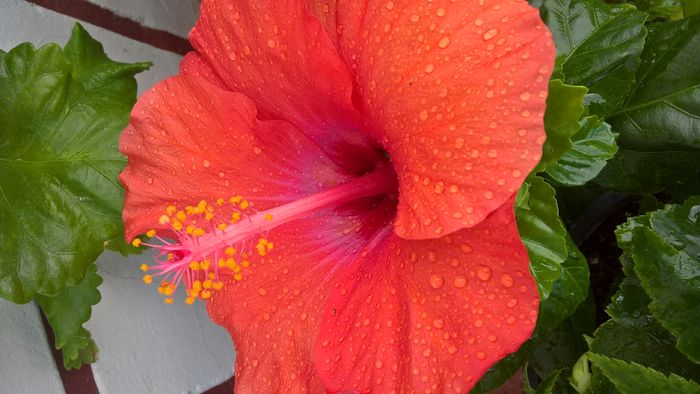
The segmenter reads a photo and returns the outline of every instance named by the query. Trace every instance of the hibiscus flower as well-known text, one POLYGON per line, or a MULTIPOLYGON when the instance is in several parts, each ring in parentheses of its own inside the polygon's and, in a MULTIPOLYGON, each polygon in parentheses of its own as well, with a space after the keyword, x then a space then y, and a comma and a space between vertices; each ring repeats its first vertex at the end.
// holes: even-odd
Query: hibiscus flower
POLYGON ((514 194, 541 156, 546 88, 555 53, 551 38, 535 10, 522 0, 419 1, 203 0, 200 19, 189 36, 195 50, 183 59, 180 74, 157 85, 138 100, 121 141, 121 150, 129 159, 120 179, 127 190, 124 217, 127 239, 145 233, 158 241, 146 243, 159 251, 154 266, 143 266, 147 283, 157 279, 168 303, 177 287, 185 287, 188 302, 207 300, 210 317, 229 331, 237 348, 236 390, 240 392, 467 392, 493 363, 515 350, 531 335, 538 311, 538 295, 513 215, 514 194))

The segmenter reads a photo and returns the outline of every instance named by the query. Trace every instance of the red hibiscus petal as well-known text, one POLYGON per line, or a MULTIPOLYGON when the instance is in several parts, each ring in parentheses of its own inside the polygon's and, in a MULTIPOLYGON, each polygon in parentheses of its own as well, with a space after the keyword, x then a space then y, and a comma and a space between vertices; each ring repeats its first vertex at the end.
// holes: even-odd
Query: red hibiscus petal
POLYGON ((204 0, 202 4, 200 19, 190 34, 190 40, 200 55, 229 89, 244 94, 253 100, 264 118, 290 121, 346 169, 356 173, 366 171, 382 158, 364 129, 360 115, 351 104, 352 84, 350 76, 337 51, 317 19, 308 14, 302 1, 269 0, 223 1, 204 0))
POLYGON ((396 231, 401 237, 418 239, 439 237, 459 229, 476 225, 511 196, 539 160, 544 139, 543 118, 548 81, 554 58, 554 48, 550 34, 539 18, 538 11, 523 0, 476 1, 460 2, 438 0, 427 2, 363 1, 345 0, 332 1, 310 0, 310 10, 316 14, 338 45, 348 67, 354 73, 357 100, 392 159, 399 177, 401 194, 396 231))
POLYGON ((316 364, 323 380, 331 391, 356 390, 363 393, 397 391, 468 392, 491 365, 515 350, 530 336, 535 324, 539 299, 535 282, 529 273, 527 254, 519 239, 510 201, 477 226, 436 240, 410 241, 393 236, 385 241, 382 246, 371 250, 350 269, 337 278, 326 311, 316 349, 316 364))
POLYGON ((253 103, 243 95, 221 90, 200 78, 191 76, 179 76, 164 81, 143 95, 133 109, 130 124, 121 136, 120 149, 130 160, 119 178, 127 190, 123 215, 127 239, 158 226, 158 219, 170 203, 179 206, 195 204, 202 199, 212 202, 217 199, 239 194, 250 200, 259 209, 275 206, 318 191, 345 181, 338 174, 341 170, 313 143, 291 125, 282 121, 258 121, 253 103))
POLYGON ((211 318, 230 332, 237 349, 236 374, 236 391, 258 393, 288 393, 323 392, 323 387, 314 363, 313 352, 333 280, 361 251, 363 246, 381 230, 390 231, 391 210, 386 203, 373 210, 365 204, 357 209, 329 210, 317 213, 313 218, 288 224, 273 230, 268 238, 275 242, 275 249, 269 256, 253 262, 239 283, 224 279, 227 285, 207 304, 211 318))

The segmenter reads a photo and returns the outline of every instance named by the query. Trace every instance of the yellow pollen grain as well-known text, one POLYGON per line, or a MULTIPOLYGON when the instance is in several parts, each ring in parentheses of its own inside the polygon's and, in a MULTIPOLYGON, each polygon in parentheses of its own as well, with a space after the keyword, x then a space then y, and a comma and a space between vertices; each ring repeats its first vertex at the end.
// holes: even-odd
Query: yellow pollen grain
POLYGON ((250 203, 246 200, 244 200, 240 203, 240 207, 243 209, 244 209, 248 208, 249 204, 250 203))
POLYGON ((192 225, 188 225, 186 228, 186 233, 188 234, 192 234, 196 228, 196 227, 192 225))
POLYGON ((149 284, 151 284, 153 279, 152 276, 147 274, 148 275, 144 275, 143 278, 144 283, 149 284))
POLYGON ((164 300, 166 304, 173 304, 174 301, 172 297, 167 297, 169 298, 165 298, 164 300))
POLYGON ((222 231, 226 230, 227 226, 228 227, 226 223, 220 223, 217 227, 218 229, 222 231))
POLYGON ((189 268, 194 271, 196 271, 200 269, 200 265, 199 262, 195 261, 193 261, 189 263, 189 268))
POLYGON ((232 215, 232 221, 235 222, 239 221, 241 217, 241 213, 239 212, 234 212, 232 215))
POLYGON ((205 230, 202 228, 197 228, 193 231, 193 235, 196 237, 199 237, 205 234, 205 230))
POLYGON ((250 263, 249 261, 245 260, 244 261, 243 260, 241 264, 242 266, 243 267, 249 267, 250 263))
POLYGON ((203 213, 205 212, 207 207, 207 202, 204 200, 202 200, 198 203, 197 208, 197 212, 199 213, 203 213))
POLYGON ((173 229, 177 231, 181 231, 183 227, 183 225, 180 221, 176 220, 174 220, 172 224, 173 229))
POLYGON ((225 250, 225 254, 228 256, 234 256, 236 252, 234 248, 229 246, 225 250))
POLYGON ((192 290, 196 290, 198 292, 201 290, 202 286, 202 285, 201 281, 197 280, 195 280, 192 285, 192 290))
POLYGON ((218 198, 216 202, 218 206, 219 205, 220 206, 224 205, 225 201, 223 198, 218 198))
POLYGON ((201 296, 200 294, 201 299, 205 300, 211 297, 212 292, 208 290, 204 290, 203 292, 202 290, 201 296))
POLYGON ((177 210, 176 206, 172 205, 168 205, 166 208, 166 214, 172 216, 177 210))
POLYGON ((141 270, 145 272, 148 271, 149 267, 147 264, 142 264, 140 267, 141 270))
POLYGON ((166 215, 162 215, 159 219, 159 223, 162 224, 166 224, 170 222, 170 217, 166 215))
POLYGON ((224 285, 223 282, 219 281, 217 281, 212 284, 213 289, 218 291, 222 289, 224 285))
POLYGON ((203 287, 206 289, 211 289, 213 285, 213 282, 210 280, 205 280, 203 283, 203 287))
POLYGON ((203 260, 200 264, 201 269, 204 270, 208 270, 210 267, 210 261, 208 260, 203 260))
POLYGON ((211 221, 213 218, 213 214, 209 212, 208 211, 205 215, 205 220, 207 221, 211 221))
POLYGON ((234 204, 238 204, 242 200, 242 196, 238 195, 236 196, 232 196, 229 200, 230 203, 236 205, 234 204))
POLYGON ((268 221, 271 221, 272 219, 272 215, 268 213, 268 214, 265 215, 265 219, 268 221))
POLYGON ((146 234, 149 238, 153 238, 156 234, 156 230, 152 229, 150 229, 150 230, 146 232, 146 234))
POLYGON ((139 247, 140 246, 142 241, 140 240, 142 239, 136 238, 130 243, 135 247, 139 247))
POLYGON ((188 305, 192 305, 194 302, 196 298, 194 297, 188 297, 187 299, 186 297, 185 303, 188 305))
POLYGON ((242 275, 241 273, 237 273, 235 274, 234 275, 234 280, 239 281, 242 279, 242 275))

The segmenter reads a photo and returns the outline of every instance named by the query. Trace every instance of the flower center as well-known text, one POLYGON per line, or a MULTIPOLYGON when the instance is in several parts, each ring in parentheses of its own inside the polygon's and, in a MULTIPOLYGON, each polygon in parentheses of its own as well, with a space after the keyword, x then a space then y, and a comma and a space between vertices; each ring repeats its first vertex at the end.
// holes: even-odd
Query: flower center
POLYGON ((173 293, 182 282, 187 290, 186 304, 191 304, 197 299, 206 300, 224 286, 220 276, 224 270, 232 271, 235 282, 242 280, 242 270, 250 265, 249 259, 256 255, 265 256, 274 249, 274 243, 266 238, 272 229, 300 218, 304 218, 317 211, 364 198, 392 193, 396 190, 396 177, 390 166, 384 166, 340 186, 263 211, 255 210, 248 201, 237 195, 226 199, 220 198, 213 204, 203 200, 194 206, 177 207, 169 204, 159 220, 160 224, 168 227, 172 236, 167 239, 157 235, 155 230, 149 230, 145 235, 158 242, 143 242, 140 237, 133 240, 132 245, 149 247, 157 250, 153 265, 142 264, 141 269, 146 273, 143 278, 146 284, 152 283, 155 275, 162 277, 158 291, 165 296, 165 303, 173 303, 173 293))

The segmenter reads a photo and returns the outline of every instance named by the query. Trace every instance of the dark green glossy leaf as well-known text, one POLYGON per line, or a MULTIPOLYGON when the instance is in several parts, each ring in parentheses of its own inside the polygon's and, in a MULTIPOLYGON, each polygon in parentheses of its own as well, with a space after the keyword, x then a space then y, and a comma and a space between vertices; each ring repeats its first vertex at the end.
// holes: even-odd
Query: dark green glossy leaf
POLYGON ((542 157, 535 171, 541 171, 554 163, 572 147, 571 138, 579 129, 579 119, 584 112, 583 99, 587 91, 586 87, 567 85, 558 79, 554 79, 549 82, 549 93, 547 99, 544 121, 547 138, 542 149, 542 157))
POLYGON ((700 64, 697 57, 700 52, 700 15, 673 22, 657 23, 650 25, 647 43, 637 75, 638 82, 622 107, 607 120, 620 135, 617 141, 623 155, 612 162, 602 173, 600 184, 623 191, 638 192, 658 192, 666 188, 681 199, 698 192, 698 175, 700 168, 700 64))
POLYGON ((52 43, 36 50, 31 44, 23 44, 5 54, 0 65, 0 220, 3 226, 0 237, 4 252, 0 260, 0 296, 16 302, 28 302, 36 293, 49 296, 57 294, 65 287, 80 283, 87 268, 104 249, 104 242, 121 236, 121 210, 123 191, 117 181, 117 175, 126 162, 117 150, 118 136, 127 123, 130 110, 135 100, 136 88, 134 74, 147 68, 147 64, 126 64, 113 62, 106 57, 100 44, 94 40, 77 24, 64 51, 52 43))
MULTIPOLYGON (((595 329, 595 321, 596 317, 595 304, 591 291, 571 316, 563 320, 556 328, 533 352, 530 358, 530 364, 535 372, 541 377, 545 377, 558 370, 562 372, 565 379, 571 375, 571 369, 582 354, 586 353, 589 349, 583 335, 591 335, 595 329)), ((556 386, 565 386, 563 381, 556 386)), ((564 387, 558 387, 559 391, 563 391, 564 387)))
POLYGON ((607 357, 599 354, 589 353, 588 358, 592 363, 604 373, 607 378, 611 380, 618 391, 623 394, 656 393, 697 394, 700 390, 700 386, 695 382, 686 380, 677 375, 673 374, 667 377, 662 373, 655 370, 632 362, 630 363, 620 360, 607 357))
POLYGON ((638 276, 646 292, 654 301, 648 306, 653 315, 665 328, 678 337, 677 348, 695 362, 700 363, 700 331, 697 324, 700 319, 700 239, 700 199, 694 199, 682 206, 669 206, 665 209, 650 214, 651 227, 639 227, 634 229, 631 245, 629 251, 634 264, 634 271, 638 276))
POLYGON ((683 200, 691 195, 700 193, 700 182, 698 182, 698 172, 700 172, 700 154, 695 151, 669 151, 647 152, 631 150, 621 148, 615 157, 608 161, 606 166, 593 182, 607 189, 631 193, 656 193, 666 190, 677 199, 683 200))
POLYGON ((683 8, 683 13, 685 17, 689 17, 691 16, 700 14, 700 1, 694 0, 682 0, 683 8))
POLYGON ((554 282, 559 277, 561 269, 561 263, 568 257, 566 241, 567 233, 559 217, 555 191, 548 183, 538 176, 531 175, 521 188, 517 197, 515 212, 521 238, 528 251, 531 270, 537 282, 540 295, 543 299, 547 298, 554 282))
MULTIPOLYGON (((651 301, 632 271, 632 263, 627 261, 625 270, 633 274, 623 279, 607 310, 611 318, 599 327, 596 331, 593 338, 589 339, 589 349, 593 352, 622 360, 634 362, 651 367, 664 373, 674 373, 694 379, 700 378, 700 367, 688 361, 686 357, 675 348, 676 338, 662 327, 654 318, 647 306, 651 301)), ((628 260, 628 256, 623 256, 623 261, 628 260)))
POLYGON ((639 57, 643 50, 646 31, 644 24, 646 14, 627 4, 608 4, 600 0, 545 0, 540 8, 542 17, 552 32, 557 49, 558 61, 562 66, 564 82, 574 85, 582 85, 590 88, 585 100, 592 114, 602 116, 609 114, 619 107, 627 97, 635 81, 634 74, 639 64, 639 57))
MULTIPOLYGON (((652 20, 656 19, 669 20, 675 20, 683 18, 683 6, 682 4, 683 0, 635 0, 634 2, 640 10, 649 14, 649 19, 652 20)), ((697 0, 688 0, 692 2, 697 0)))
POLYGON ((556 370, 554 371, 544 379, 540 382, 536 389, 534 389, 531 387, 527 378, 528 374, 528 368, 526 367, 523 374, 524 379, 524 389, 526 394, 553 394, 555 385, 556 384, 562 371, 563 370, 556 370))
POLYGON ((97 349, 88 332, 82 325, 91 317, 91 307, 99 302, 101 297, 97 287, 102 283, 102 279, 97 273, 97 265, 93 263, 87 269, 83 281, 77 286, 64 288, 58 295, 51 297, 37 295, 35 299, 40 306, 53 330, 55 337, 55 347, 63 351, 64 364, 67 369, 78 368, 84 363, 94 362, 97 349))
POLYGON ((610 126, 597 117, 587 117, 580 121, 580 128, 571 139, 573 146, 557 161, 546 169, 546 173, 558 183, 573 186, 582 185, 595 178, 606 165, 606 161, 612 158, 617 151, 616 134, 612 132, 610 126))

